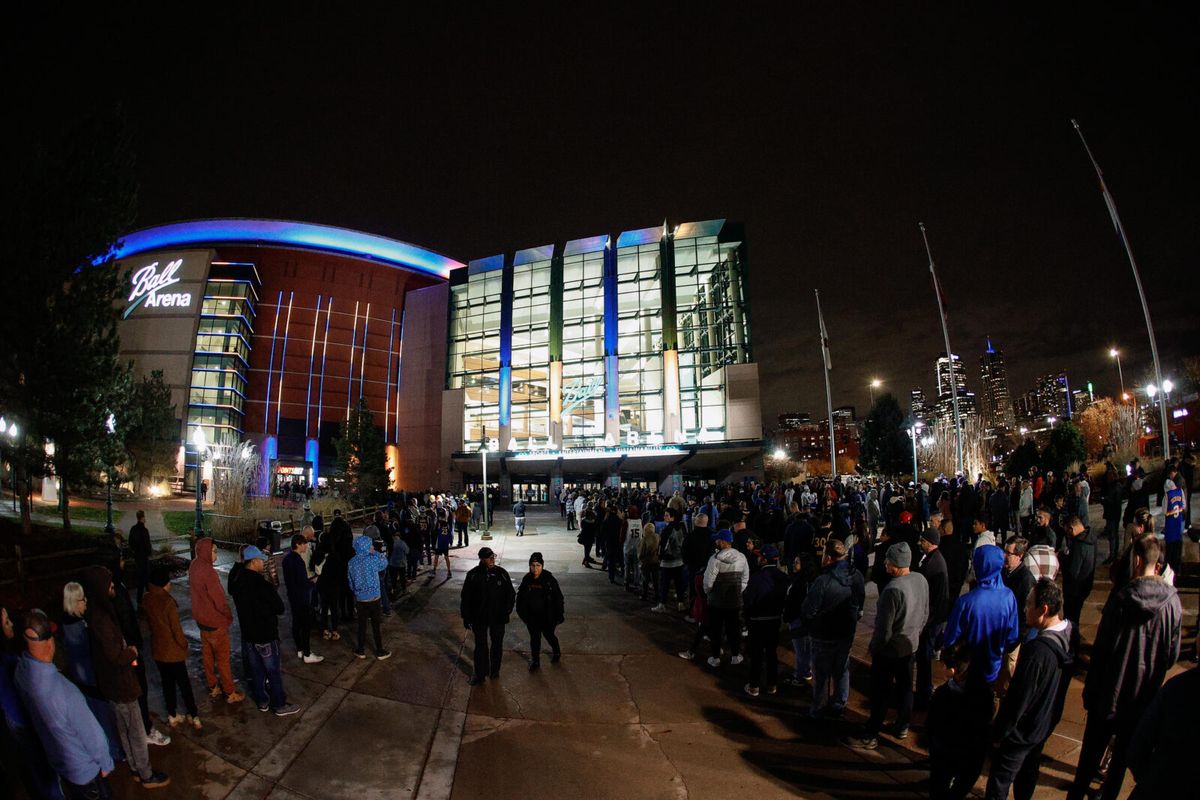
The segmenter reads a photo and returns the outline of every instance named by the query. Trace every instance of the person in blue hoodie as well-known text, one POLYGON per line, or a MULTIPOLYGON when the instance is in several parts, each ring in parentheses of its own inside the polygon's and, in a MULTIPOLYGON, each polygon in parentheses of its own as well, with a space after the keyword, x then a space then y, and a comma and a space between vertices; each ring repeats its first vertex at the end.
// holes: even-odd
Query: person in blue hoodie
POLYGON ((358 658, 365 658, 364 641, 368 619, 371 624, 377 660, 384 660, 392 654, 383 648, 380 628, 382 612, 379 573, 388 567, 387 557, 374 549, 372 539, 364 535, 353 540, 353 548, 356 555, 349 560, 347 570, 349 585, 356 603, 358 632, 355 654, 358 658))
MULTIPOLYGON (((955 601, 945 628, 944 648, 965 647, 970 653, 971 668, 964 688, 971 706, 977 704, 991 706, 994 696, 992 685, 999 675, 1005 652, 1018 645, 1019 630, 1018 605, 1012 591, 1001 581, 1005 555, 999 546, 985 544, 976 548, 971 562, 978 583, 972 590, 955 601)), ((987 731, 979 731, 972 737, 969 750, 961 764, 956 785, 971 787, 981 772, 990 741, 987 731)))

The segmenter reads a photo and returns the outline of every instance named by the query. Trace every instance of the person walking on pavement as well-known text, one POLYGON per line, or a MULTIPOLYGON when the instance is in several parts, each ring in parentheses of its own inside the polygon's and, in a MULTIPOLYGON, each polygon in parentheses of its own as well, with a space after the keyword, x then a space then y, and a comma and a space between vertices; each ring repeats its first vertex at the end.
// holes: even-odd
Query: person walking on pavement
POLYGON ((303 533, 292 536, 291 551, 282 561, 281 567, 291 613, 293 638, 297 651, 297 656, 306 664, 320 663, 325 657, 311 653, 311 631, 313 626, 314 610, 312 604, 314 583, 309 574, 306 559, 311 544, 303 533))
POLYGON ((218 553, 212 538, 201 538, 196 543, 196 554, 188 569, 191 614, 200 631, 201 659, 210 696, 215 699, 224 693, 228 704, 244 701, 244 695, 236 690, 231 667, 231 647, 229 629, 233 621, 233 616, 215 568, 218 553))
POLYGON ((524 503, 519 497, 513 507, 513 513, 516 532, 516 536, 524 536, 526 518, 526 508, 524 503))
POLYGON ((556 579, 544 566, 544 560, 541 552, 534 552, 529 558, 529 569, 517 591, 515 605, 517 615, 526 625, 530 638, 530 672, 540 668, 541 643, 543 636, 551 648, 551 663, 558 663, 561 657, 560 643, 554 631, 564 620, 564 596, 556 579))
POLYGON ((168 785, 169 777, 153 768, 150 762, 145 728, 137 701, 142 692, 135 671, 139 656, 138 649, 126 642, 112 602, 115 590, 110 571, 106 567, 92 566, 82 572, 81 581, 88 599, 86 618, 93 652, 93 663, 99 688, 112 706, 116 719, 118 735, 135 780, 147 788, 157 788, 168 785))
MULTIPOLYGON (((363 534, 353 541, 353 548, 356 554, 348 563, 347 571, 349 586, 355 599, 358 625, 355 655, 361 659, 366 657, 365 648, 366 629, 369 621, 371 626, 377 660, 385 660, 392 654, 383 648, 381 632, 382 608, 381 602, 382 594, 379 575, 387 566, 387 558, 373 548, 373 540, 363 534)), ((448 539, 449 530, 443 533, 448 539)))
POLYGON ((891 546, 886 553, 886 568, 891 578, 878 599, 874 632, 868 648, 872 657, 870 689, 870 716, 860 735, 843 739, 843 743, 856 749, 875 750, 878 746, 878 737, 893 693, 900 695, 897 719, 892 731, 897 739, 907 739, 913 698, 913 670, 914 654, 929 617, 929 599, 928 584, 923 576, 911 571, 911 551, 904 541, 891 546))
POLYGON ((813 683, 813 700, 809 713, 813 718, 825 716, 836 718, 842 715, 849 698, 849 657, 856 627, 865 603, 865 587, 863 575, 850 564, 844 542, 834 538, 826 542, 821 574, 813 581, 803 601, 801 616, 810 634, 813 683))
POLYGON ((136 522, 129 530, 129 546, 135 565, 137 602, 140 609, 144 594, 148 590, 149 564, 152 553, 152 547, 149 532, 145 522, 145 512, 139 509, 136 513, 136 522))
POLYGON ((466 629, 474 633, 474 672, 468 682, 472 685, 482 684, 487 677, 498 679, 501 665, 505 627, 513 611, 516 594, 507 571, 497 566, 494 552, 488 547, 482 547, 478 554, 480 563, 466 574, 461 595, 460 612, 466 629))
POLYGON ((298 705, 288 703, 284 689, 281 668, 281 649, 278 630, 278 616, 284 613, 283 601, 264 576, 265 556, 256 546, 247 546, 243 552, 244 567, 229 580, 241 630, 243 656, 251 677, 250 692, 260 711, 272 710, 277 717, 295 714, 300 710, 298 705))

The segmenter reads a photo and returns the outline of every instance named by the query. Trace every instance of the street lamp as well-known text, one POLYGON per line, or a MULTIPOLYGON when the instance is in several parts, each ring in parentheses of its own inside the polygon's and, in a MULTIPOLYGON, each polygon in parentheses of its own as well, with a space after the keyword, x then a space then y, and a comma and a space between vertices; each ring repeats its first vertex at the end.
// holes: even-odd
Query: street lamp
POLYGON ((1055 416, 1051 416, 1047 418, 1051 428, 1052 429, 1053 429, 1055 424, 1057 421, 1057 417, 1055 416))
POLYGON ((111 454, 111 447, 112 441, 111 437, 115 435, 116 429, 115 418, 113 414, 109 412, 105 424, 109 437, 109 457, 109 468, 106 483, 107 490, 106 505, 106 520, 105 532, 107 536, 111 538, 115 532, 113 520, 112 485, 114 468, 112 464, 111 454))
POLYGON ((786 451, 781 448, 776 448, 774 452, 772 457, 777 460, 786 460, 788 456, 787 455, 786 451))
POLYGON ((870 382, 869 386, 870 390, 871 402, 873 406, 875 399, 875 390, 882 386, 882 381, 877 378, 873 378, 870 382))
MULTIPOLYGON (((7 432, 15 444, 18 433, 18 424, 14 422, 7 426, 6 432, 6 422, 3 417, 0 417, 0 434, 7 432)), ((15 457, 10 460, 10 465, 12 481, 12 500, 14 514, 17 510, 17 487, 15 467, 15 457)))
POLYGON ((917 447, 919 439, 919 432, 924 428, 924 423, 918 419, 913 424, 908 431, 912 441, 913 469, 913 478, 914 482, 919 481, 919 475, 917 447))
POLYGON ((488 523, 488 508, 487 453, 489 448, 489 444, 485 434, 481 439, 480 449, 482 464, 482 505, 484 531, 480 538, 486 541, 490 541, 492 537, 490 533, 490 527, 488 523))
POLYGON ((1114 347, 1109 349, 1109 355, 1116 360, 1121 388, 1122 399, 1126 398, 1125 386, 1123 380, 1123 375, 1119 350, 1114 347))
POLYGON ((202 477, 203 473, 202 466, 208 450, 206 438, 203 427, 198 425, 193 432, 192 442, 197 451, 197 469, 196 476, 195 535, 199 537, 203 536, 202 487, 202 477))

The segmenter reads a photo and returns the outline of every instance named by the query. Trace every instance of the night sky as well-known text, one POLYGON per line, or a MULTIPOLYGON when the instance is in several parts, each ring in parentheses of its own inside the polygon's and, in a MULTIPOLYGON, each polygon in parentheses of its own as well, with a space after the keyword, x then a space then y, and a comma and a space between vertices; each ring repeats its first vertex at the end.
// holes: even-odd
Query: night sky
POLYGON ((1065 368, 1076 386, 1091 378, 1100 392, 1116 392, 1118 375, 1106 350, 1117 344, 1130 386, 1151 376, 1148 342, 1131 273, 1070 118, 1079 118, 1119 205, 1143 274, 1167 375, 1180 375, 1179 358, 1197 353, 1197 93, 1197 6, 1119 14, 1090 6, 1050 10, 1047 5, 880 12, 874 5, 827 4, 784 19, 740 3, 737 14, 672 3, 621 17, 596 15, 580 5, 523 18, 507 3, 503 12, 329 19, 304 12, 237 11, 217 18, 206 3, 193 17, 40 18, 9 27, 4 56, 20 118, 36 126, 98 99, 120 102, 134 134, 140 184, 138 227, 199 216, 264 216, 334 224, 404 239, 464 261, 529 246, 658 224, 723 217, 745 223, 749 243, 754 349, 762 374, 764 420, 789 410, 824 413, 813 287, 820 289, 833 349, 833 403, 868 407, 868 380, 877 376, 906 403, 910 387, 934 393, 933 360, 944 346, 917 221, 926 222, 949 304, 951 342, 968 365, 968 387, 977 391, 985 335, 1006 353, 1014 397, 1031 387, 1036 375, 1065 368))

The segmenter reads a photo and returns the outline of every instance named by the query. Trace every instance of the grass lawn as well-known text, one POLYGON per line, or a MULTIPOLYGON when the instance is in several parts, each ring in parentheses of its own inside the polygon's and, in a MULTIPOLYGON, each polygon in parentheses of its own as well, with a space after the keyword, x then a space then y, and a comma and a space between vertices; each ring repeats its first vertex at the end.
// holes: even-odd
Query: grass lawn
MULTIPOLYGON (((86 521, 103 523, 107 521, 107 509, 71 505, 70 510, 71 521, 86 521)), ((46 504, 36 503, 31 512, 37 515, 52 517, 61 521, 61 514, 56 504, 46 504)), ((114 522, 118 521, 120 516, 119 511, 114 510, 114 522)))
MULTIPOLYGON (((188 535, 194 531, 195 523, 195 511, 163 511, 162 515, 165 527, 172 533, 178 535, 188 535)), ((211 513, 203 513, 204 529, 209 531, 211 524, 211 513)))

